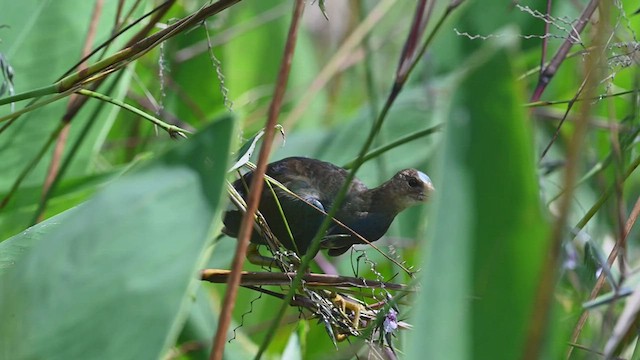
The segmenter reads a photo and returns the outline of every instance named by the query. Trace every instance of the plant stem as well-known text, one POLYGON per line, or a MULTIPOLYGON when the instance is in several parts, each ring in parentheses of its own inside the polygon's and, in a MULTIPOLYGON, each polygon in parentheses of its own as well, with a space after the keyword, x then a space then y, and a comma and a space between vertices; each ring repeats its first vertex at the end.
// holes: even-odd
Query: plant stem
POLYGON ((81 89, 77 91, 77 93, 84 96, 91 97, 113 104, 140 116, 166 131, 172 137, 176 136, 186 137, 185 133, 191 133, 191 132, 176 126, 168 124, 161 120, 156 118, 137 108, 124 102, 102 94, 85 89, 81 89))

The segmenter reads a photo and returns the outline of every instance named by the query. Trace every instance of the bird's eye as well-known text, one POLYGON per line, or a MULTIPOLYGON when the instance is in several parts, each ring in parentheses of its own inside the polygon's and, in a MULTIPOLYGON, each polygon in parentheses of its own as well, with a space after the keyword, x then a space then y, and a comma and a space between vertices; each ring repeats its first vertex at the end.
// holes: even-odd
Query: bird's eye
POLYGON ((413 177, 412 177, 408 179, 408 185, 413 188, 421 186, 421 181, 413 177))

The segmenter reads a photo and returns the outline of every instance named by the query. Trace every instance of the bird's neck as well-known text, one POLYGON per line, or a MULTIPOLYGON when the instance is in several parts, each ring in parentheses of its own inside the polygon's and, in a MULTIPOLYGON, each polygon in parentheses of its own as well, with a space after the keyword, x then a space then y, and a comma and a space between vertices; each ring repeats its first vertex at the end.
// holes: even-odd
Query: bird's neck
POLYGON ((386 182, 378 187, 366 191, 363 196, 367 201, 369 209, 369 212, 394 216, 403 210, 396 200, 397 196, 390 182, 386 182))
MULTIPOLYGON (((349 228, 370 241, 375 241, 385 234, 391 223, 399 211, 392 200, 392 191, 383 185, 377 188, 366 190, 357 194, 353 194, 345 203, 337 217, 341 221, 349 228)), ((332 233, 344 233, 344 230, 340 227, 336 227, 332 233)))

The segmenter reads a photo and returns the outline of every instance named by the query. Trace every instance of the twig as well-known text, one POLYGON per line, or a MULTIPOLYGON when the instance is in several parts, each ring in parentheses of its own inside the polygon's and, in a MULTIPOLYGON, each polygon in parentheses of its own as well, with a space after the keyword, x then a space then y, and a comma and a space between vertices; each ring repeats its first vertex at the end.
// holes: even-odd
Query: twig
POLYGON ((189 131, 173 125, 168 124, 161 120, 156 118, 133 106, 116 99, 99 93, 84 89, 79 89, 77 93, 84 96, 91 97, 111 103, 140 116, 166 131, 171 137, 179 136, 186 138, 186 134, 191 132, 189 131))
MULTIPOLYGON (((404 284, 400 284, 369 280, 360 278, 335 275, 311 273, 304 273, 303 278, 306 287, 352 287, 365 289, 382 288, 397 291, 415 291, 415 289, 404 284)), ((291 280, 296 274, 292 272, 283 273, 279 272, 253 272, 241 271, 239 286, 251 285, 256 286, 262 285, 287 286, 291 284, 291 280)), ((204 269, 201 274, 201 279, 213 283, 226 283, 231 274, 232 270, 212 269, 204 269)))
POLYGON ((552 137, 541 153, 539 159, 539 163, 543 160, 545 156, 557 139, 560 133, 560 131, 573 106, 582 93, 587 82, 590 76, 590 72, 589 70, 575 95, 573 99, 568 102, 564 115, 556 127, 556 129, 552 137))
MULTIPOLYGON (((548 43, 549 37, 543 37, 542 40, 541 48, 540 69, 544 69, 544 65, 547 57, 548 43)), ((547 0, 547 6, 545 15, 546 21, 544 21, 544 34, 549 34, 550 24, 549 19, 551 15, 552 4, 552 0, 547 0)), ((542 76, 543 72, 542 70, 539 75, 542 76)))

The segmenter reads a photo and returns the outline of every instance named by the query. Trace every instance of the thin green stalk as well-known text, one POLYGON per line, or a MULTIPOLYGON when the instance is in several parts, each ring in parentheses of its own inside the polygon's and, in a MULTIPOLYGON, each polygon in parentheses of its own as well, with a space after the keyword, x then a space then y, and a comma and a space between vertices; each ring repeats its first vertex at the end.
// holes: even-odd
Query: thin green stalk
POLYGON ((142 117, 150 122, 166 131, 171 137, 178 136, 186 137, 185 133, 191 133, 189 131, 173 125, 168 124, 158 119, 135 107, 124 102, 96 92, 85 89, 81 89, 76 92, 81 95, 95 98, 100 100, 105 101, 120 107, 142 117))
MULTIPOLYGON (((40 102, 35 102, 31 105, 27 106, 22 109, 4 116, 0 117, 0 123, 7 121, 12 120, 24 114, 35 110, 41 107, 61 99, 69 95, 69 93, 73 92, 73 89, 68 91, 51 97, 40 102)), ((6 125, 0 130, 0 134, 6 129, 6 125)))
POLYGON ((608 98, 630 94, 634 93, 638 90, 634 89, 635 90, 631 90, 614 93, 600 95, 589 98, 580 98, 568 100, 548 101, 537 101, 524 104, 523 106, 528 108, 548 106, 555 105, 572 103, 586 100, 591 101, 598 101, 603 99, 608 98))
POLYGON ((21 93, 11 96, 0 99, 0 106, 28 99, 35 98, 47 95, 54 94, 59 92, 57 87, 55 84, 21 93))
MULTIPOLYGON (((415 132, 406 136, 400 138, 388 144, 381 147, 377 148, 366 154, 364 158, 364 162, 365 162, 377 157, 386 152, 400 146, 404 144, 442 130, 443 126, 441 123, 432 127, 415 132)), ((342 166, 346 169, 351 169, 355 163, 356 159, 355 159, 342 166)))

